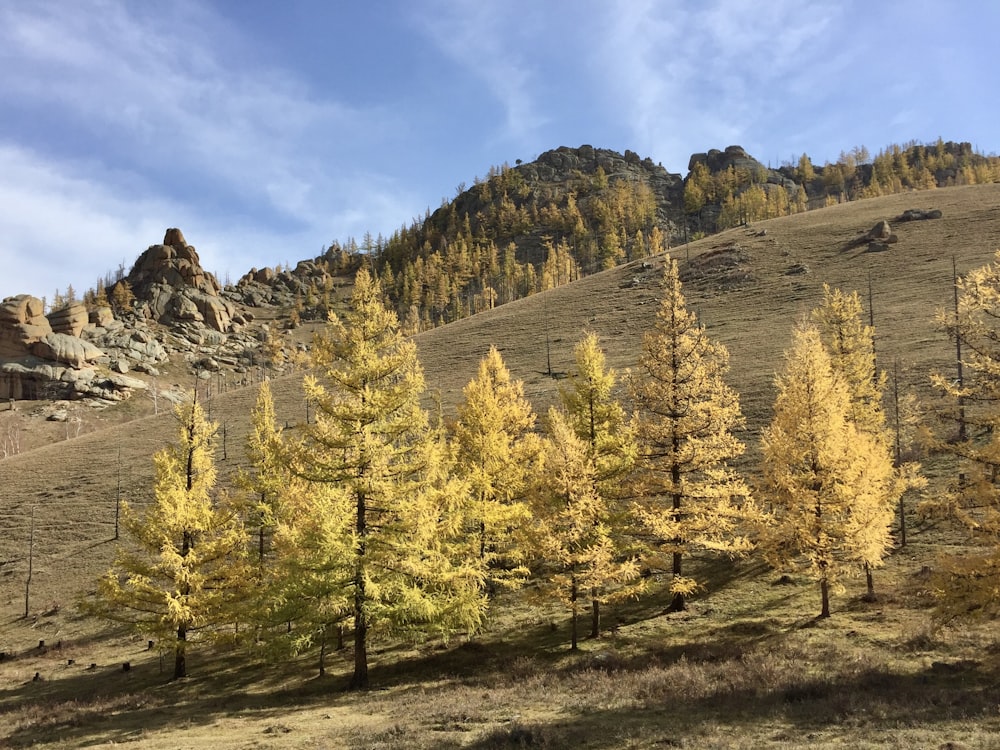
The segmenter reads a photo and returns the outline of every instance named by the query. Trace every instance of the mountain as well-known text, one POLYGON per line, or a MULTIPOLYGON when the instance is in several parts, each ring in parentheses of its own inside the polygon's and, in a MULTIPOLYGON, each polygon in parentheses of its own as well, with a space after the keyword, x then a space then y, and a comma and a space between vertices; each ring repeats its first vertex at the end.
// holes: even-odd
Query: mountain
MULTIPOLYGON (((102 413, 121 422, 95 422, 92 411, 81 411, 84 427, 77 437, 61 422, 43 445, 1 459, 0 614, 6 624, 0 642, 0 671, 12 717, 8 731, 20 744, 48 738, 55 744, 117 741, 135 729, 127 716, 163 746, 216 744, 224 723, 227 744, 248 744, 315 717, 314 730, 333 744, 351 744, 362 732, 366 745, 405 744, 418 747, 441 746, 442 725, 480 734, 500 722, 492 705, 531 706, 559 720, 545 726, 546 745, 568 746, 577 711, 594 711, 595 689, 609 705, 642 679, 622 721, 639 709, 643 733, 669 708, 672 733, 679 725, 678 713, 739 699, 740 726, 760 745, 775 737, 774 722, 762 729, 753 722, 758 706, 771 717, 802 711, 802 726, 817 731, 812 713, 817 707, 835 716, 870 716, 841 697, 861 691, 860 701, 877 706, 893 732, 934 726, 936 747, 943 731, 974 725, 996 698, 988 635, 928 635, 923 588, 943 531, 939 523, 920 526, 909 546, 890 557, 878 574, 884 597, 871 606, 851 597, 834 621, 818 623, 806 615, 816 598, 810 585, 793 581, 780 585, 757 563, 713 571, 715 589, 681 619, 663 618, 648 601, 628 604, 612 637, 588 644, 583 660, 565 661, 548 614, 530 618, 519 611, 508 614, 518 630, 453 646, 388 646, 381 656, 386 695, 332 696, 330 680, 308 680, 313 658, 283 665, 223 667, 221 675, 164 687, 155 649, 76 616, 71 605, 107 567, 113 553, 117 497, 141 507, 152 495, 152 453, 173 437, 177 425, 164 408, 155 415, 149 397, 121 402, 102 413), (397 723, 377 738, 354 721, 349 742, 330 717, 364 715, 374 705, 397 723), (704 684, 713 669, 723 670, 719 687, 660 700, 662 685, 704 684), (814 682, 815 672, 850 664, 855 671, 828 684, 814 682), (102 711, 99 727, 90 717, 90 694, 127 710, 102 711), (957 706, 956 689, 972 709, 942 716, 940 705, 957 706), (37 708, 40 695, 54 707, 50 724, 37 708), (761 679, 779 680, 764 687, 751 670, 759 660, 761 679), (30 583, 29 616, 24 615, 26 582, 30 583), (822 702, 827 694, 838 696, 832 708, 822 702), (165 734, 183 725, 185 737, 165 734), (732 688, 746 674, 748 688, 732 688)), ((953 276, 990 261, 1000 245, 1000 186, 992 183, 884 196, 731 228, 671 250, 680 263, 688 305, 731 353, 731 383, 740 393, 748 423, 741 436, 751 445, 745 468, 753 472, 760 429, 769 420, 774 385, 793 324, 821 301, 823 283, 860 292, 873 309, 879 367, 897 372, 900 386, 926 395, 929 371, 953 368, 954 348, 934 324, 934 312, 953 303, 953 276)), ((449 418, 489 345, 496 345, 538 412, 554 401, 584 329, 598 332, 611 365, 621 372, 636 364, 644 334, 656 316, 663 254, 641 258, 414 336, 428 385, 427 405, 449 418)), ((221 427, 217 455, 224 483, 243 462, 242 447, 256 388, 216 375, 200 382, 200 398, 221 427)), ((309 418, 301 392, 302 371, 272 377, 278 421, 291 428, 309 418)), ((38 433, 45 426, 29 420, 32 403, 20 401, 16 411, 0 410, 0 438, 38 433)), ((161 364, 160 382, 190 387, 195 384, 185 352, 161 364)), ((260 307, 250 326, 279 324, 278 308, 260 307)), ((305 321, 282 337, 303 342, 321 322, 305 321)), ((858 732, 876 732, 878 720, 866 718, 858 732)), ((332 655, 328 669, 339 676, 342 656, 332 655)), ((590 732, 611 731, 599 722, 587 726, 590 732)), ((147 321, 150 331, 174 323, 147 321)), ((468 733, 455 746, 478 740, 468 733)), ((838 717, 822 725, 843 727, 838 717)))

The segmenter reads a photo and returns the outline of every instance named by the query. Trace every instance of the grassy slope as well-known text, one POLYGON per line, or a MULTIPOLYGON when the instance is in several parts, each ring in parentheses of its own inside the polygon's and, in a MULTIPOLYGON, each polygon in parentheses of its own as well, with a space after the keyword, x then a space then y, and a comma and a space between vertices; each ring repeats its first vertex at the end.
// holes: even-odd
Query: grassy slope
MULTIPOLYGON (((16 744, 37 740, 78 744, 141 739, 144 747, 202 746, 210 743, 260 747, 308 747, 310 738, 359 747, 436 746, 649 746, 668 740, 683 746, 749 747, 839 743, 902 746, 960 740, 970 747, 989 746, 999 735, 997 688, 991 683, 992 640, 974 628, 927 639, 919 571, 933 562, 934 545, 947 537, 942 529, 924 526, 879 575, 884 597, 873 606, 860 603, 853 592, 837 597, 832 622, 814 624, 815 593, 809 585, 771 586, 773 577, 752 561, 736 566, 703 563, 710 585, 690 614, 664 619, 654 597, 622 609, 615 636, 586 645, 583 658, 567 658, 563 633, 552 631, 545 611, 516 609, 479 641, 456 649, 396 647, 377 657, 373 678, 388 689, 365 696, 337 694, 348 658, 325 680, 312 680, 307 659, 281 669, 239 666, 191 664, 196 677, 182 685, 164 685, 157 661, 142 644, 74 617, 71 603, 108 566, 121 447, 123 495, 141 503, 150 493, 151 453, 175 432, 171 418, 161 414, 0 460, 0 649, 17 657, 0 663, 0 718, 0 737, 16 744), (22 620, 30 507, 37 515, 30 617, 22 620), (127 659, 136 667, 125 675, 115 667, 127 659)), ((774 375, 796 319, 818 303, 824 282, 866 294, 871 279, 882 366, 898 358, 904 382, 923 387, 931 367, 949 367, 951 349, 930 323, 935 309, 950 303, 952 254, 960 272, 989 261, 1000 243, 1000 185, 930 191, 850 204, 736 229, 675 250, 675 257, 701 267, 708 253, 736 246, 751 280, 731 289, 717 279, 686 284, 688 303, 731 351, 732 383, 742 393, 750 445, 769 415, 774 375), (895 225, 900 242, 885 254, 844 249, 877 221, 912 207, 943 209, 944 219, 895 225), (796 263, 809 267, 807 275, 785 274, 796 263)), ((585 328, 600 333, 613 367, 630 368, 656 312, 661 258, 646 269, 637 262, 418 336, 429 388, 438 391, 449 414, 490 343, 496 344, 540 412, 554 400, 558 381, 547 376, 546 337, 553 371, 569 370, 573 346, 585 328)), ((221 467, 232 470, 254 392, 245 388, 215 397, 213 415, 226 423, 230 458, 221 467)), ((303 419, 298 375, 274 383, 280 418, 293 422, 303 419)))

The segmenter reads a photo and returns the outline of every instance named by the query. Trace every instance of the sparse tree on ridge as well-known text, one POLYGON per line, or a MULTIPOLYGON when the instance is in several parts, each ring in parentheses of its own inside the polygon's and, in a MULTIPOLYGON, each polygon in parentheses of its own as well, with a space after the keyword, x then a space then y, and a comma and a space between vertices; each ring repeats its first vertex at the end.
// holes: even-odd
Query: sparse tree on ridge
POLYGON ((776 568, 802 568, 821 585, 821 618, 830 616, 829 591, 841 576, 856 572, 861 562, 880 560, 888 545, 892 508, 884 503, 888 488, 895 480, 891 459, 876 447, 870 434, 858 429, 849 417, 851 406, 850 394, 843 380, 836 377, 815 325, 800 325, 794 332, 792 348, 787 352, 785 369, 776 379, 778 391, 772 421, 763 433, 764 491, 771 506, 771 521, 763 545, 765 555, 776 568))
POLYGON ((216 472, 211 441, 217 426, 207 420, 199 404, 180 405, 175 412, 181 425, 179 440, 155 454, 155 500, 141 517, 123 503, 124 525, 130 542, 119 546, 112 569, 98 583, 98 600, 93 610, 106 618, 128 623, 136 630, 173 646, 175 678, 186 677, 188 640, 200 633, 211 639, 233 611, 232 600, 243 566, 244 534, 237 507, 215 493, 216 472))
POLYGON ((743 424, 738 394, 723 381, 728 369, 728 353, 725 347, 709 338, 695 316, 686 308, 676 261, 667 255, 662 288, 663 296, 654 328, 645 335, 637 369, 628 380, 636 410, 635 425, 638 453, 636 472, 637 511, 652 538, 650 566, 671 571, 671 612, 685 609, 686 597, 698 589, 698 581, 683 572, 683 562, 696 548, 737 555, 751 549, 746 523, 757 515, 744 482, 728 463, 741 455, 746 447, 732 433, 743 424))

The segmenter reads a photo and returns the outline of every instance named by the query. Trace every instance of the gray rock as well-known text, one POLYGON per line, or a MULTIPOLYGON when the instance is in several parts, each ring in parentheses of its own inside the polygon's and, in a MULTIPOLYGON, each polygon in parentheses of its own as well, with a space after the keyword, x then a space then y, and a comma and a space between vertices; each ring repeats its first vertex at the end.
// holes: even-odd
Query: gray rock
POLYGON ((865 239, 870 240, 887 240, 892 234, 888 221, 884 220, 879 220, 865 236, 865 239))
POLYGON ((92 344, 82 339, 64 334, 56 333, 51 333, 32 344, 31 351, 38 357, 78 368, 84 367, 87 363, 95 360, 105 354, 92 344))

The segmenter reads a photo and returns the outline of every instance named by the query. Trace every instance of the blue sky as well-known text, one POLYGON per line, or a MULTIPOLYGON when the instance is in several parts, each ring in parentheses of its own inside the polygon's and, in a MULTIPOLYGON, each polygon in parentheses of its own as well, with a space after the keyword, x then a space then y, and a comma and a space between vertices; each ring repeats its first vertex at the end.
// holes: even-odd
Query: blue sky
POLYGON ((692 153, 739 143, 760 160, 776 166, 807 151, 819 165, 858 144, 873 152, 894 141, 968 140, 988 154, 1000 151, 1000 101, 994 96, 1000 4, 987 0, 957 2, 814 0, 549 0, 222 1, 0 0, 0 298, 24 292, 47 297, 71 283, 79 292, 162 238, 166 227, 180 226, 208 269, 235 280, 249 269, 316 256, 330 241, 394 231, 434 208, 495 165, 528 159, 559 145, 630 149, 683 175, 692 153))

